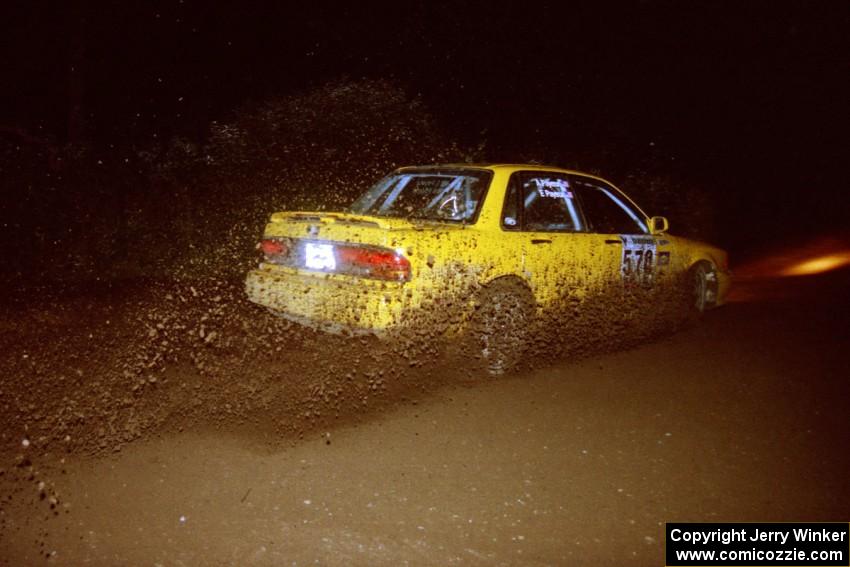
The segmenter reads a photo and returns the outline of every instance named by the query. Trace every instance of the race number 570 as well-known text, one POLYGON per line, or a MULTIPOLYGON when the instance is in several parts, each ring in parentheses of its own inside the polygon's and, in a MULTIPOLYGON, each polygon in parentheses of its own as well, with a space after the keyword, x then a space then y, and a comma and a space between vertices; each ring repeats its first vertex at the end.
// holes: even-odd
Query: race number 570
POLYGON ((657 259, 655 247, 651 245, 636 245, 632 243, 624 245, 622 261, 622 274, 624 282, 628 285, 637 285, 648 286, 653 285, 657 259))

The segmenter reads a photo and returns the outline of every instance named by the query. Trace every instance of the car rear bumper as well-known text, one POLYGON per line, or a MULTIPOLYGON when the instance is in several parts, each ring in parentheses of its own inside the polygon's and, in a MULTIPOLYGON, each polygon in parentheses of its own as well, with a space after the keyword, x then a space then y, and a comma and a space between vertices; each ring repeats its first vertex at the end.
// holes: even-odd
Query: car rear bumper
POLYGON ((404 284, 363 279, 346 276, 320 275, 305 273, 295 269, 264 265, 248 273, 245 284, 245 291, 251 301, 268 308, 286 318, 308 326, 330 332, 368 332, 380 335, 400 325, 404 308, 404 284))

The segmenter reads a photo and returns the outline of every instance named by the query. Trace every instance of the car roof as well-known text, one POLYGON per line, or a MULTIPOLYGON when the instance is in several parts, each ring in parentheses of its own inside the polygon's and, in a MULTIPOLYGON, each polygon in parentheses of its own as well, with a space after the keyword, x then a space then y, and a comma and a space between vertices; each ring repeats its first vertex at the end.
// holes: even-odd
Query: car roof
POLYGON ((402 167, 397 169, 398 172, 407 172, 468 169, 470 170, 500 171, 511 174, 517 171, 535 171, 574 174, 601 181, 613 187, 638 211, 644 216, 648 218, 645 212, 627 195, 614 186, 611 182, 599 176, 576 170, 568 169, 555 166, 536 164, 498 163, 450 163, 446 164, 438 164, 402 167))
POLYGON ((494 171, 501 170, 510 173, 517 171, 543 171, 556 172, 580 175, 604 181, 604 179, 592 174, 576 170, 568 169, 556 166, 539 164, 503 163, 449 163, 445 164, 437 164, 401 167, 397 171, 421 171, 455 169, 466 169, 489 170, 494 171))

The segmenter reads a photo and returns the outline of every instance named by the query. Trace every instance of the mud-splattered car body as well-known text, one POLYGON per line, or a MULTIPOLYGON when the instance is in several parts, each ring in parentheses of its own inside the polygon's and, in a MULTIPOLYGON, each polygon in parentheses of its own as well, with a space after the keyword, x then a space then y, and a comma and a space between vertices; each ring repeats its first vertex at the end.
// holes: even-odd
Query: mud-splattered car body
POLYGON ((261 246, 266 257, 259 267, 248 274, 246 288, 249 299, 293 320, 328 330, 370 331, 377 334, 438 324, 441 332, 457 332, 470 324, 486 290, 501 287, 519 289, 532 306, 532 317, 579 307, 598 296, 637 296, 650 301, 684 285, 698 295, 690 306, 698 311, 721 304, 729 285, 726 253, 716 247, 667 234, 667 219, 648 216, 609 181, 579 172, 535 165, 449 165, 401 168, 382 180, 352 206, 352 212, 275 212, 265 229, 261 246))

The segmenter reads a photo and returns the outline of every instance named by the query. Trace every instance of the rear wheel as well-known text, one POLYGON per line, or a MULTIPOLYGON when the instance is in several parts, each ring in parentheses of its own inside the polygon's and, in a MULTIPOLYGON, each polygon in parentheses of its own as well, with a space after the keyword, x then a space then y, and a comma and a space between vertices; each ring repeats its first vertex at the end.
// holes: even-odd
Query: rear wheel
POLYGON ((511 280, 497 280, 483 289, 479 297, 471 328, 474 348, 490 374, 501 375, 513 369, 520 363, 525 352, 531 335, 534 318, 534 302, 532 294, 524 284, 511 280))

